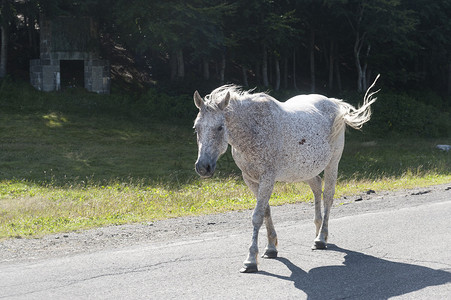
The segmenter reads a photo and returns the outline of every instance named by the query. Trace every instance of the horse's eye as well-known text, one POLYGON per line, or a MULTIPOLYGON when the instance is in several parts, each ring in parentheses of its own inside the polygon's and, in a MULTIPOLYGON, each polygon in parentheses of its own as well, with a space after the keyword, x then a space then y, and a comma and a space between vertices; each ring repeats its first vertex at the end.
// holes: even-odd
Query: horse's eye
POLYGON ((219 132, 223 130, 224 126, 222 125, 218 127, 218 130, 219 132))

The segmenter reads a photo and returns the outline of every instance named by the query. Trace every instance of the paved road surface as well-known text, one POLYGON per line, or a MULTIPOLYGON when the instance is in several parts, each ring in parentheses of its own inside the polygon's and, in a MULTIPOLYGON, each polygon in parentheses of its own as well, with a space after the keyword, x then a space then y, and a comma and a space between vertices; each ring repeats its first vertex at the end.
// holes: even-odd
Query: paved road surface
MULTIPOLYGON (((345 299, 451 299, 451 190, 446 185, 436 189, 415 192, 407 191, 403 194, 389 194, 356 202, 337 203, 330 221, 330 244, 328 250, 314 251, 310 249, 314 237, 313 212, 311 205, 303 204, 273 208, 275 225, 279 236, 279 258, 271 260, 260 260, 259 272, 255 274, 242 274, 238 272, 245 257, 251 234, 249 212, 237 214, 241 226, 208 226, 206 230, 158 240, 104 248, 100 250, 70 253, 54 252, 48 255, 23 255, 16 258, 0 259, 0 299, 345 299), (310 217, 295 219, 306 214, 310 217)), ((5 241, 0 251, 12 251, 15 241, 5 241)), ((215 224, 211 218, 230 218, 233 224, 234 215, 210 216, 208 224, 215 224)), ((259 250, 263 250, 266 237, 262 230, 259 250)), ((191 226, 196 218, 177 219, 191 226)), ((19 241, 16 243, 32 243, 32 241, 19 241)))

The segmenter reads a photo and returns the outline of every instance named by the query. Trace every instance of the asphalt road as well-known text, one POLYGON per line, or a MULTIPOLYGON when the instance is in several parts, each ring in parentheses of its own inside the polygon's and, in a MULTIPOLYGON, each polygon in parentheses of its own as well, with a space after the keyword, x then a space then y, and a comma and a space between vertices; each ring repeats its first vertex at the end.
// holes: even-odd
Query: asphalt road
MULTIPOLYGON (((251 236, 250 225, 229 227, 221 221, 222 226, 205 226, 210 230, 194 231, 157 240, 103 248, 99 250, 69 253, 58 252, 36 257, 31 253, 15 258, 0 260, 0 299, 282 299, 428 299, 451 299, 451 192, 449 188, 442 187, 438 189, 384 196, 345 203, 338 201, 330 220, 329 249, 312 251, 310 247, 314 238, 313 211, 311 205, 277 207, 272 210, 279 239, 279 259, 260 259, 259 272, 254 274, 240 274, 239 270, 244 259, 251 236), (306 214, 298 210, 307 211, 309 217, 296 220, 296 216, 306 214)), ((266 237, 262 229, 260 241, 260 251, 264 249, 266 237)), ((179 219, 180 224, 193 224, 193 218, 179 219)), ((243 223, 250 223, 247 211, 245 220, 242 213, 237 215, 243 223)), ((226 214, 212 217, 222 220, 235 217, 226 214)), ((210 218, 207 224, 215 224, 210 218)))

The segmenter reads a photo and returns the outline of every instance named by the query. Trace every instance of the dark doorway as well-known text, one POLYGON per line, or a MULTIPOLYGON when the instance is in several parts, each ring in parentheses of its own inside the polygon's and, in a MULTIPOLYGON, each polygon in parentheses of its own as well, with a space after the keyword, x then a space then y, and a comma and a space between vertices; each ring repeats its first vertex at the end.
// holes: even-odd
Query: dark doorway
POLYGON ((61 87, 62 89, 71 88, 84 88, 84 60, 60 60, 60 67, 61 87))

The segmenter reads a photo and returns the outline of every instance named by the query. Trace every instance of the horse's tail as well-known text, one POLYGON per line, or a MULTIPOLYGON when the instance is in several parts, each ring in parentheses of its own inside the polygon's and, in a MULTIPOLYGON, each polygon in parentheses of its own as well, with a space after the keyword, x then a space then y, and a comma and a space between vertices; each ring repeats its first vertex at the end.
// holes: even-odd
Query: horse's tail
POLYGON ((368 89, 365 94, 363 101, 363 105, 358 108, 356 108, 350 104, 340 100, 336 100, 339 107, 339 111, 334 121, 331 133, 331 141, 344 129, 345 125, 348 125, 356 129, 360 129, 363 125, 365 123, 369 121, 371 117, 371 105, 378 99, 373 97, 379 90, 370 93, 370 91, 374 86, 380 75, 379 73, 373 83, 368 89))

